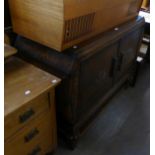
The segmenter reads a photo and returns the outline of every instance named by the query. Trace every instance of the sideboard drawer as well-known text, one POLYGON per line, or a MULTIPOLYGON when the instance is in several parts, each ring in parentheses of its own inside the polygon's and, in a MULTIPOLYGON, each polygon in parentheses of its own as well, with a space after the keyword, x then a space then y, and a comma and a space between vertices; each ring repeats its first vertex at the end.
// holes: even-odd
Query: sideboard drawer
POLYGON ((20 129, 22 128, 33 119, 39 114, 49 108, 49 98, 48 93, 45 93, 40 96, 36 98, 27 104, 23 105, 23 106, 12 113, 6 116, 5 119, 5 139, 6 141, 8 137, 14 134, 20 129))
POLYGON ((52 146, 54 141, 53 139, 54 135, 54 127, 52 126, 51 111, 49 110, 47 110, 31 122, 16 134, 6 141, 5 146, 5 155, 37 155, 35 154, 39 155, 47 153, 46 151, 48 151, 50 147, 52 150, 52 146))

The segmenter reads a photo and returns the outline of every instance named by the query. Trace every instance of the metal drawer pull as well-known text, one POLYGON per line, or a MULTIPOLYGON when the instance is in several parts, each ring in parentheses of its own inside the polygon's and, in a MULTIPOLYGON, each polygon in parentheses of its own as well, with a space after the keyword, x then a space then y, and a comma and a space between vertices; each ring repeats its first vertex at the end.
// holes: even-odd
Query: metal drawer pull
POLYGON ((30 155, 37 155, 41 152, 41 148, 42 147, 38 146, 37 147, 33 149, 31 153, 27 154, 30 155))
POLYGON ((24 123, 25 122, 32 117, 35 113, 33 109, 29 109, 29 110, 24 113, 24 114, 19 116, 19 119, 20 123, 24 123))
POLYGON ((38 135, 39 133, 38 129, 34 128, 36 129, 34 129, 31 131, 29 131, 31 132, 27 134, 29 135, 26 135, 24 139, 25 139, 25 142, 27 142, 31 141, 34 137, 38 135))

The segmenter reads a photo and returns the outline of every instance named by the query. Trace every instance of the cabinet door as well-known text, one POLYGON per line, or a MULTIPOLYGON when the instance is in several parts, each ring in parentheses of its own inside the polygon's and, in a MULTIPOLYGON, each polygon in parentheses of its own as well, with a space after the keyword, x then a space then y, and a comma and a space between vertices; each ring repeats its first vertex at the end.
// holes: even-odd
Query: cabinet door
POLYGON ((115 80, 117 80, 123 76, 129 69, 134 62, 136 61, 137 53, 139 49, 142 35, 142 29, 137 29, 139 30, 136 30, 130 33, 124 37, 120 40, 119 49, 117 59, 117 64, 116 69, 117 71, 115 76, 115 80))
POLYGON ((117 48, 118 48, 117 44, 113 44, 106 48, 102 49, 96 53, 92 56, 85 60, 81 63, 80 78, 80 91, 79 89, 80 97, 80 102, 78 106, 78 112, 79 116, 81 116, 86 113, 87 113, 89 109, 92 109, 92 107, 97 105, 99 101, 104 95, 112 86, 113 77, 112 76, 111 71, 113 67, 112 61, 113 63, 113 57, 116 57, 117 52, 117 48))

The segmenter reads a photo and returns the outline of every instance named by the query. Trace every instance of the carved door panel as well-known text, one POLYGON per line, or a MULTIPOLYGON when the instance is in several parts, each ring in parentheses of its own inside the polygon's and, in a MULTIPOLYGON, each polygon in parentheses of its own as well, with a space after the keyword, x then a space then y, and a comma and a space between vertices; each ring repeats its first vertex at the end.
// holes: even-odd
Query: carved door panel
POLYGON ((113 76, 113 67, 114 69, 113 58, 117 55, 117 51, 118 45, 116 44, 114 44, 110 46, 106 48, 105 48, 87 59, 82 62, 81 61, 80 80, 80 87, 79 94, 80 102, 78 105, 78 113, 80 116, 84 114, 96 104, 98 103, 98 102, 104 95, 112 86, 113 76))
POLYGON ((119 45, 117 59, 115 76, 115 80, 117 80, 121 78, 129 69, 130 67, 131 69, 131 66, 136 60, 138 50, 139 42, 141 41, 141 37, 142 31, 141 29, 139 30, 137 32, 137 30, 130 33, 124 37, 120 40, 119 45))

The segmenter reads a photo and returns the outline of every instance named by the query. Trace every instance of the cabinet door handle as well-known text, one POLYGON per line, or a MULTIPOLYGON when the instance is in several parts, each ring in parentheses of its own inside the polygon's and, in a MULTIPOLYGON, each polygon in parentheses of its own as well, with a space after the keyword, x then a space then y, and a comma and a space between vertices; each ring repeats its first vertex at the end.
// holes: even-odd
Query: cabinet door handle
POLYGON ((30 155, 37 155, 41 152, 41 148, 42 147, 38 146, 34 148, 31 153, 27 154, 30 155))
POLYGON ((115 58, 112 58, 110 71, 109 76, 112 77, 114 76, 114 72, 115 68, 116 60, 115 58))
POLYGON ((36 128, 34 129, 28 133, 25 137, 26 138, 24 138, 26 143, 30 141, 36 136, 39 134, 38 128, 37 130, 36 128))
POLYGON ((33 109, 30 109, 28 110, 23 114, 19 116, 19 119, 20 123, 24 123, 25 122, 32 117, 35 113, 33 109))
POLYGON ((121 53, 120 54, 118 58, 120 60, 118 61, 117 70, 120 71, 122 66, 123 60, 124 55, 121 53))

